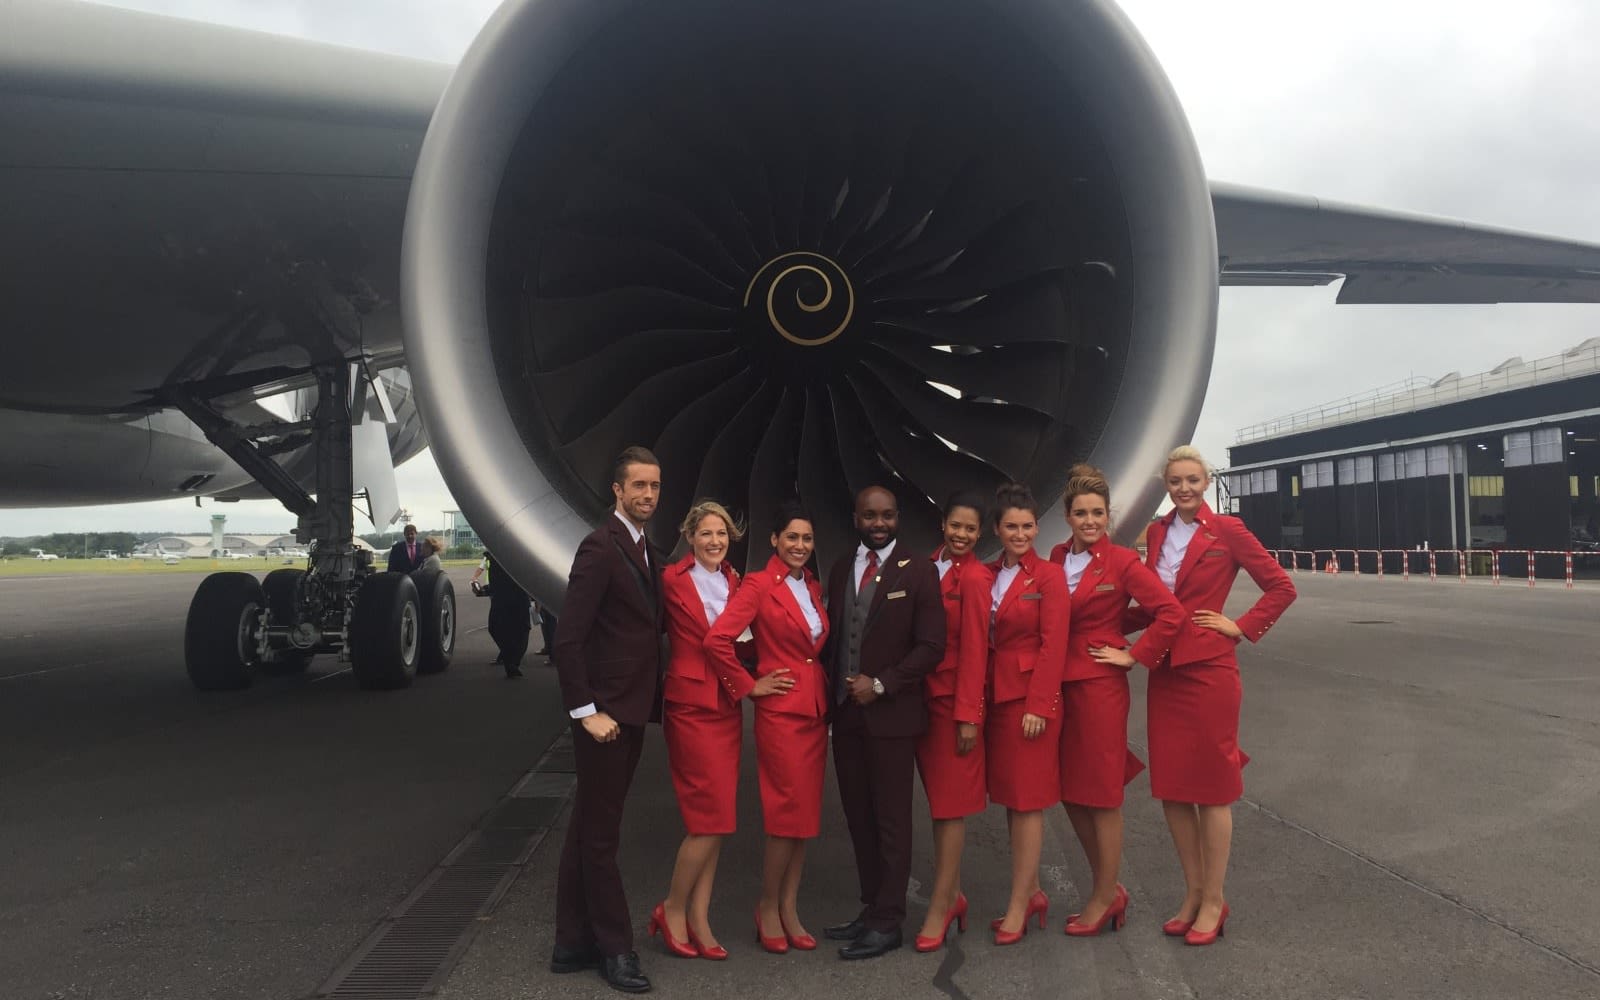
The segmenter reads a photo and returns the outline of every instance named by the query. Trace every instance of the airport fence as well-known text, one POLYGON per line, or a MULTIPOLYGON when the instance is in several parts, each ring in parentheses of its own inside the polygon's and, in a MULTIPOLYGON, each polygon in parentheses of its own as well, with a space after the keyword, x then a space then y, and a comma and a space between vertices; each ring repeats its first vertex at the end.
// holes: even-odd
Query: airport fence
POLYGON ((1563 581, 1566 589, 1574 589, 1575 568, 1580 562, 1593 569, 1600 568, 1600 553, 1568 550, 1472 549, 1323 549, 1311 550, 1269 549, 1280 565, 1294 573, 1309 572, 1330 575, 1345 574, 1375 576, 1380 579, 1397 575, 1408 582, 1414 573, 1436 583, 1443 576, 1465 583, 1469 578, 1487 578, 1496 586, 1504 579, 1526 580, 1527 587, 1534 587, 1539 579, 1563 581))

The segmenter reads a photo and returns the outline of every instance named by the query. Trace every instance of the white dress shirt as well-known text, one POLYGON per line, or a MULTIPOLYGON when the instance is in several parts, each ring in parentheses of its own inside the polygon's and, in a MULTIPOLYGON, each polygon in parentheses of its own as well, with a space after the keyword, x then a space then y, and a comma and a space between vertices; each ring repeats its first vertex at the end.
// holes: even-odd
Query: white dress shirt
POLYGON ((729 582, 720 569, 715 571, 705 569, 697 560, 692 565, 689 572, 703 607, 708 626, 713 625, 725 608, 729 599, 729 582))
POLYGON ((992 614, 997 611, 1006 593, 1022 568, 1019 562, 1009 567, 1002 566, 996 574, 996 578, 991 591, 992 602, 991 609, 992 614))
MULTIPOLYGON (((643 531, 635 526, 621 511, 614 509, 613 514, 626 528, 634 545, 638 545, 639 539, 643 537, 643 531)), ((570 711, 569 716, 575 720, 587 717, 597 713, 597 707, 593 702, 570 711)), ((644 561, 647 567, 651 566, 647 546, 644 553, 644 561)), ((726 597, 724 597, 724 607, 726 602, 726 597)))
POLYGON ((1077 587, 1085 570, 1093 560, 1093 552, 1087 549, 1080 553, 1075 552, 1068 548, 1063 567, 1066 577, 1069 594, 1075 593, 1077 587))
MULTIPOLYGON (((854 575, 852 584, 858 588, 862 577, 868 564, 868 553, 870 549, 862 542, 858 547, 854 564, 854 575)), ((883 549, 876 550, 878 557, 877 569, 881 573, 882 568, 886 565, 895 546, 895 541, 891 540, 883 549)))
POLYGON ((1190 542, 1200 527, 1198 520, 1186 524, 1181 517, 1174 517, 1165 537, 1157 562, 1157 573, 1169 590, 1175 590, 1175 582, 1177 574, 1183 563, 1190 542))
POLYGON ((798 579, 791 573, 786 573, 784 580, 796 600, 810 628, 812 641, 815 642, 822 634, 823 628, 822 619, 818 610, 815 606, 806 580, 802 578, 798 579))
POLYGON ((944 579, 949 570, 953 565, 953 559, 949 558, 945 549, 941 548, 940 553, 941 558, 935 560, 935 564, 940 580, 944 579))

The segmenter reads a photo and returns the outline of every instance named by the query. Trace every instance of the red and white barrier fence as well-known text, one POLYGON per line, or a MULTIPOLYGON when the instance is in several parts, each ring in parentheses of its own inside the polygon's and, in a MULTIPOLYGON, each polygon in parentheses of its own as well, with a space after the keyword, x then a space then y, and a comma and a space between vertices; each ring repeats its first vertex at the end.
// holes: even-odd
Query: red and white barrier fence
POLYGON ((1500 584, 1502 572, 1501 562, 1503 556, 1522 557, 1526 565, 1527 584, 1530 588, 1536 586, 1538 557, 1561 557, 1564 561, 1564 581, 1566 589, 1574 588, 1574 552, 1570 550, 1464 549, 1381 549, 1375 550, 1340 549, 1296 550, 1269 550, 1280 565, 1294 573, 1300 573, 1303 564, 1308 571, 1336 575, 1343 573, 1341 557, 1348 557, 1354 575, 1362 576, 1361 563, 1363 555, 1374 558, 1377 578, 1387 576, 1386 563, 1390 557, 1398 558, 1402 579, 1410 580, 1413 559, 1426 561, 1428 579, 1433 583, 1439 579, 1441 557, 1454 561, 1452 567, 1446 566, 1446 574, 1456 576, 1459 582, 1466 582, 1469 576, 1484 576, 1485 572, 1471 573, 1471 556, 1486 557, 1486 571, 1495 586, 1500 584))

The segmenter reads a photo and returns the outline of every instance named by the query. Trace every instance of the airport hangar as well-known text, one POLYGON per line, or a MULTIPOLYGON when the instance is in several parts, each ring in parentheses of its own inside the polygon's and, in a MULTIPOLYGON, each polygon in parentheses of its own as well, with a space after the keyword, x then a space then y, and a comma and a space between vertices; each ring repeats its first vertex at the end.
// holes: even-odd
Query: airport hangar
MULTIPOLYGON (((1577 575, 1600 573, 1600 503, 1600 336, 1562 354, 1529 362, 1515 356, 1486 373, 1464 377, 1455 372, 1436 380, 1416 379, 1242 429, 1229 453, 1230 467, 1221 478, 1227 507, 1241 517, 1267 548, 1316 553, 1301 557, 1300 568, 1324 569, 1334 559, 1340 571, 1384 572, 1426 572, 1426 561, 1393 550, 1435 550, 1438 572, 1457 574, 1461 550, 1469 572, 1488 574, 1495 549, 1502 575, 1527 574, 1527 552, 1573 552, 1577 575)), ((1539 577, 1565 575, 1565 556, 1534 556, 1539 577)))

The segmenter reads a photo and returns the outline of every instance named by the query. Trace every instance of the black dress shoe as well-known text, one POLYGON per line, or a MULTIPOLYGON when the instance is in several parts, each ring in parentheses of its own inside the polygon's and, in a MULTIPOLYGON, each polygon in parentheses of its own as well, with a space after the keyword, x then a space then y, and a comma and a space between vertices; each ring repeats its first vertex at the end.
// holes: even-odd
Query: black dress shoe
POLYGON ((897 928, 891 931, 882 931, 874 929, 868 929, 852 943, 840 949, 839 954, 842 959, 850 960, 874 958, 901 947, 903 942, 901 929, 897 928))
POLYGON ((505 674, 507 678, 515 678, 524 676, 519 666, 509 665, 505 665, 505 674))
POLYGON ((637 953, 630 952, 622 955, 605 957, 601 972, 602 978, 614 989, 629 993, 643 993, 651 990, 651 983, 641 972, 637 953))
POLYGON ((830 940, 847 941, 855 941, 868 931, 862 919, 858 917, 847 923, 830 926, 824 929, 824 936, 830 940))
POLYGON ((602 959, 597 949, 591 947, 584 949, 569 949, 558 944, 554 947, 549 968, 553 974, 566 974, 601 967, 602 959))

